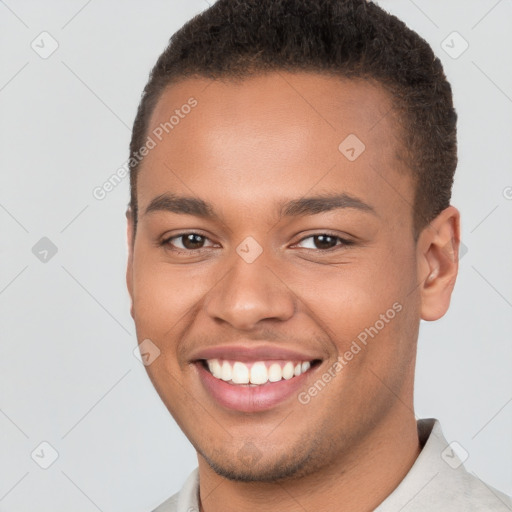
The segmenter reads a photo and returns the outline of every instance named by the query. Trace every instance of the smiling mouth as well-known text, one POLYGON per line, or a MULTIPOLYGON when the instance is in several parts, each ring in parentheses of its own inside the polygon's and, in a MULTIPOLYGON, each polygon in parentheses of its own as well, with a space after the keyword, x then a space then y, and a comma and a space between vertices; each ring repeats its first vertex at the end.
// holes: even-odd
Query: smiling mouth
POLYGON ((284 380, 290 380, 306 373, 322 362, 317 359, 304 361, 294 360, 267 360, 248 362, 220 359, 204 359, 199 362, 215 378, 236 386, 262 386, 271 383, 275 383, 284 380))

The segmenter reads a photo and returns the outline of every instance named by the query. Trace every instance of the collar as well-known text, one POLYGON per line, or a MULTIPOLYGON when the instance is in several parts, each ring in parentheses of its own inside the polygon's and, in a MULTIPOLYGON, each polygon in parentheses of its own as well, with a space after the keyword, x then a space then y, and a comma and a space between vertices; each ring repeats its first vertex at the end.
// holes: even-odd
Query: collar
MULTIPOLYGON (((456 442, 448 443, 443 434, 439 421, 433 418, 417 420, 418 435, 422 451, 405 477, 391 494, 376 508, 374 512, 430 512, 435 509, 453 512, 475 512, 483 510, 494 512, 512 512, 512 501, 509 497, 484 483, 465 469, 461 459, 467 458, 467 453, 461 445, 456 442)), ((199 480, 198 467, 188 477, 180 492, 161 505, 153 512, 199 512, 198 498, 199 492, 199 480)))

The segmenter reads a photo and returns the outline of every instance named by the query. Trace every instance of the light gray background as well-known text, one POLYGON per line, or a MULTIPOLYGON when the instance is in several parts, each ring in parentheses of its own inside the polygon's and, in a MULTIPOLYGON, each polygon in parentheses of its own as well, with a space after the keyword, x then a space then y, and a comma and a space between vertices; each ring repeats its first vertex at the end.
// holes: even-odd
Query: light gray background
MULTIPOLYGON (((102 184, 127 159, 131 125, 148 72, 170 36, 188 19, 208 6, 206 0, 115 2, 103 0, 33 1, 0 0, 0 233, 0 303, 1 325, 0 366, 0 511, 16 512, 149 511, 178 489, 197 462, 193 450, 160 401, 141 364, 132 353, 136 343, 124 278, 126 255, 124 211, 128 200, 128 179, 100 201, 92 197, 93 188, 102 184), (51 444, 60 456, 46 471, 30 457, 43 440, 51 444), (49 32, 60 47, 44 60, 30 46, 43 30, 49 32), (45 235, 58 247, 58 253, 44 264, 32 252, 32 247, 45 235)), ((416 416, 440 418, 447 440, 458 442, 469 455, 465 465, 483 480, 511 495, 512 491, 512 351, 510 342, 512 302, 511 242, 512 224, 512 74, 510 69, 512 0, 485 0, 438 2, 423 0, 379 1, 427 39, 441 58, 453 87, 459 118, 460 163, 452 202, 462 211, 463 242, 467 247, 450 311, 440 322, 422 324, 417 365, 416 416), (457 31, 470 45, 456 60, 441 48, 443 40, 457 54, 464 42, 450 33, 457 31)), ((39 461, 50 455, 39 450, 39 461)))

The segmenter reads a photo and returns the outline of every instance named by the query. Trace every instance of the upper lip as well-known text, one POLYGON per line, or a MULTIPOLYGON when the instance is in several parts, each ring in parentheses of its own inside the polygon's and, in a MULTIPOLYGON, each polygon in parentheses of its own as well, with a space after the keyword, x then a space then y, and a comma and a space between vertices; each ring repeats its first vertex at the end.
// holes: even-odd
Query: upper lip
POLYGON ((317 353, 313 354, 312 352, 302 351, 267 344, 267 345, 252 346, 240 345, 226 345, 200 349, 194 352, 191 356, 191 361, 195 361, 211 359, 217 359, 230 360, 244 362, 252 362, 270 360, 301 361, 310 361, 323 359, 317 353))

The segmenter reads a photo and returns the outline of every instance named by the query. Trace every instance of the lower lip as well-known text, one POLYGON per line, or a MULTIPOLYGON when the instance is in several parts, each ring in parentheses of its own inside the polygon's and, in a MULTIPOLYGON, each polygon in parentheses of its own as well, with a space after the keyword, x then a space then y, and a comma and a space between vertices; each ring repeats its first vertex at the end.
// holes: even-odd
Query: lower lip
POLYGON ((312 370, 310 369, 305 373, 287 380, 283 380, 273 383, 269 382, 263 385, 238 385, 230 384, 222 380, 215 378, 209 371, 205 369, 202 363, 197 363, 196 365, 201 382, 211 396, 222 406, 226 408, 243 412, 255 412, 268 410, 278 405, 297 393, 304 385, 306 377, 312 370))

